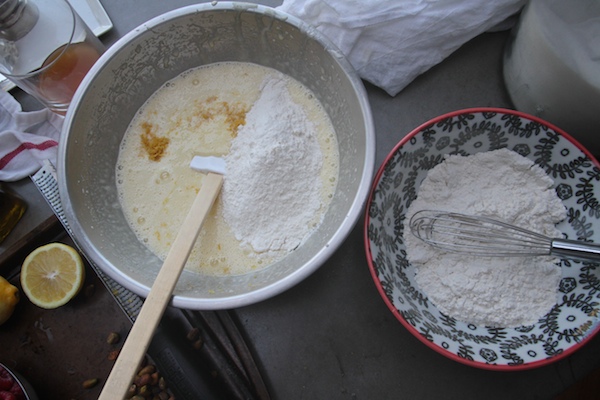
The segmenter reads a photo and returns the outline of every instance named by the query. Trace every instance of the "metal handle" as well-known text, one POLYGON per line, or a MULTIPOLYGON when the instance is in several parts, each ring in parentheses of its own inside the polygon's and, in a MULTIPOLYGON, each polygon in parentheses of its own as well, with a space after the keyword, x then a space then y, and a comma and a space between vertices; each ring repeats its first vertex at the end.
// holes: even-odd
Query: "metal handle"
POLYGON ((600 245, 592 243, 571 240, 559 239, 552 240, 550 254, 555 256, 573 259, 595 261, 600 261, 600 245))

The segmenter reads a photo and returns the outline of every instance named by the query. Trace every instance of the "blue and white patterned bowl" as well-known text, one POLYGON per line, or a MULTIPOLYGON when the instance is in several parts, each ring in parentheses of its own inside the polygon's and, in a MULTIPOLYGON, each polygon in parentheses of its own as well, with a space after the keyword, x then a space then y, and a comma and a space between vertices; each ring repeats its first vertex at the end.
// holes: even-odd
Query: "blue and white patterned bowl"
POLYGON ((383 299, 392 312, 409 331, 429 347, 450 358, 465 364, 485 369, 500 370, 528 369, 545 365, 565 357, 574 352, 595 335, 600 327, 600 264, 561 260, 562 275, 558 302, 550 312, 533 325, 510 328, 494 328, 464 323, 441 313, 429 300, 416 284, 413 266, 407 261, 403 236, 406 210, 418 194, 419 186, 429 170, 439 163, 447 153, 466 155, 503 148, 515 151, 538 164, 554 179, 557 193, 567 208, 567 219, 557 226, 567 238, 600 242, 600 171, 598 162, 579 144, 567 134, 540 119, 511 110, 492 108, 478 108, 453 112, 434 119, 422 125, 403 138, 388 156, 377 173, 368 203, 365 224, 365 241, 368 263, 375 283, 383 299))

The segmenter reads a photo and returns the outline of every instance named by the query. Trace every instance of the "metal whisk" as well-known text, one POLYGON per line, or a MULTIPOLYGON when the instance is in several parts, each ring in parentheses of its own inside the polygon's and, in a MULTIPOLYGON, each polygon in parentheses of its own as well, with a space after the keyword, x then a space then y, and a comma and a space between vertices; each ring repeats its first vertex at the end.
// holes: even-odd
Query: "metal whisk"
POLYGON ((474 255, 498 257, 507 256, 535 256, 550 255, 569 259, 600 260, 600 245, 585 242, 548 237, 507 223, 483 216, 474 216, 451 212, 423 210, 414 214, 409 223, 412 234, 432 246, 448 251, 466 253, 474 255))

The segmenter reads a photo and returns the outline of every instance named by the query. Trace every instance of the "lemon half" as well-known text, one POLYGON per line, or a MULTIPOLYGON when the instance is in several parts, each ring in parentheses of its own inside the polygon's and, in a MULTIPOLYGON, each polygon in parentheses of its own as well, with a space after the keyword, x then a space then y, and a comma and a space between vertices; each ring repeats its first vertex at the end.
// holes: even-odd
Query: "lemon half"
POLYGON ((82 288, 85 277, 85 269, 80 255, 73 247, 60 243, 50 243, 36 249, 28 255, 22 266, 20 279, 23 291, 32 303, 42 308, 52 309, 62 306, 72 299, 82 288))

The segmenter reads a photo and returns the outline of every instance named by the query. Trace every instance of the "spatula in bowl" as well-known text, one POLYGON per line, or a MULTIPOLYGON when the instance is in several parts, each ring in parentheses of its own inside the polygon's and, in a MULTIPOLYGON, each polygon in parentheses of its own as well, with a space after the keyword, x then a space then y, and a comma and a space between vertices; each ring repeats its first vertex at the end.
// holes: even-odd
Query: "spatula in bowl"
POLYGON ((146 352, 155 331, 172 297, 172 293, 175 287, 207 215, 218 195, 222 185, 225 168, 224 160, 213 157, 203 157, 195 156, 189 167, 207 173, 202 185, 176 237, 143 305, 111 371, 100 395, 99 400, 112 400, 123 399, 146 352))

